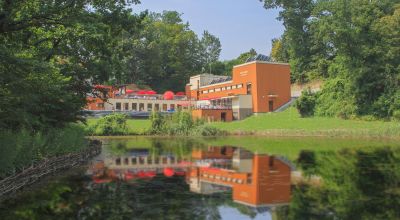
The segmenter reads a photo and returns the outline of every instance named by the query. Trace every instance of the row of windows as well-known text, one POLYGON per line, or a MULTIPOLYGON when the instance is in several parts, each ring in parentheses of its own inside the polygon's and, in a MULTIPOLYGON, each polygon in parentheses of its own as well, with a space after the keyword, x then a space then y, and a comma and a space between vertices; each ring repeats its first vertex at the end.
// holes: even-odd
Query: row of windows
MULTIPOLYGON (((135 158, 125 158, 122 160, 119 158, 116 159, 115 162, 116 165, 122 165, 122 161, 123 162, 124 165, 138 165, 136 164, 144 165, 145 163, 145 158, 143 157, 138 157, 140 158, 133 157, 135 158)), ((153 159, 150 157, 148 157, 147 160, 147 164, 166 164, 168 163, 168 158, 166 157, 161 158, 161 160, 160 162, 160 158, 154 158, 154 163, 153 163, 153 159)), ((175 158, 170 158, 170 162, 171 164, 175 163, 175 158)), ((183 160, 179 159, 178 158, 177 162, 181 162, 183 160)))
POLYGON ((129 103, 123 103, 117 102, 115 108, 117 110, 122 111, 120 110, 127 111, 131 110, 134 111, 146 111, 144 110, 151 111, 152 111, 154 107, 154 110, 158 111, 162 110, 163 111, 174 110, 175 108, 176 107, 181 108, 181 106, 180 105, 170 104, 168 107, 168 104, 162 104, 162 109, 160 109, 160 104, 158 104, 148 103, 146 107, 148 108, 146 110, 145 108, 145 104, 143 103, 132 103, 130 107, 129 103))
POLYGON ((213 89, 205 90, 202 91, 202 94, 206 94, 210 93, 223 91, 228 90, 239 89, 243 87, 243 84, 236 84, 238 85, 227 86, 213 89))
POLYGON ((239 179, 228 177, 216 175, 212 175, 204 174, 202 176, 206 178, 220 180, 229 182, 242 184, 244 181, 241 179, 239 179))

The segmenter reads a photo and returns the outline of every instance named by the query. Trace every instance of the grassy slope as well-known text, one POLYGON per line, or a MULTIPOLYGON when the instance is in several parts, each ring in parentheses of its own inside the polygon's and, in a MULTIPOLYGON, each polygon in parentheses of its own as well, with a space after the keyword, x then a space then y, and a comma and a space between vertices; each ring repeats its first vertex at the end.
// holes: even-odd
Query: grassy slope
POLYGON ((400 137, 400 123, 398 122, 369 121, 351 120, 345 120, 337 118, 318 117, 306 118, 301 118, 295 108, 290 108, 284 112, 269 114, 265 114, 257 116, 253 116, 241 121, 237 121, 229 123, 213 123, 214 126, 220 129, 228 131, 232 133, 253 132, 260 134, 291 135, 308 135, 353 136, 381 136, 400 137))

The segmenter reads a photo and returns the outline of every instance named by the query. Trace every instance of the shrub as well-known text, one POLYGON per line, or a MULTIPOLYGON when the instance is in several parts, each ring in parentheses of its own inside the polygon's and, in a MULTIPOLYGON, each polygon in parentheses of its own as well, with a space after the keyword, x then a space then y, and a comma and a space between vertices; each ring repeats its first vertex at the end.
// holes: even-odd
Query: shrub
POLYGON ((398 121, 400 121, 400 110, 395 111, 393 113, 393 117, 392 115, 393 120, 398 121))
POLYGON ((88 131, 90 135, 123 135, 128 133, 127 122, 127 116, 123 114, 110 114, 98 120, 93 126, 88 129, 88 131))
POLYGON ((322 89, 318 94, 316 98, 316 103, 315 114, 319 116, 339 117, 346 119, 353 117, 358 111, 354 94, 353 89, 349 84, 347 79, 338 78, 326 80, 322 89))
POLYGON ((314 113, 316 102, 316 94, 315 94, 309 89, 302 91, 302 94, 298 100, 297 100, 295 105, 299 113, 300 113, 301 117, 309 117, 314 115, 314 113))
POLYGON ((186 136, 191 135, 214 136, 222 133, 215 127, 206 126, 204 120, 200 119, 193 119, 190 111, 179 111, 172 114, 173 115, 163 116, 157 112, 153 112, 150 117, 151 122, 152 126, 148 132, 150 134, 168 135, 172 136, 179 135, 186 136))
POLYGON ((222 135, 223 133, 222 131, 215 127, 207 125, 202 125, 197 127, 192 130, 192 135, 199 136, 213 136, 222 135))
POLYGON ((165 121, 163 116, 159 112, 153 111, 150 116, 151 126, 151 127, 149 131, 150 134, 162 134, 165 127, 165 121))

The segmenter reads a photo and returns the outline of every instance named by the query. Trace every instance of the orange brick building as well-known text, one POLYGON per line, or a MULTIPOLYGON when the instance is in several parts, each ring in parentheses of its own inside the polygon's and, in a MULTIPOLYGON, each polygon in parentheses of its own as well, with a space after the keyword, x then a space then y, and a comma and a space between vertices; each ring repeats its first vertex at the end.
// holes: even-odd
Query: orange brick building
POLYGON ((253 113, 261 113, 272 112, 281 106, 290 101, 291 96, 290 85, 290 65, 282 63, 276 63, 257 60, 233 67, 232 77, 224 76, 217 76, 209 74, 203 74, 191 77, 189 83, 186 87, 186 93, 189 98, 200 101, 208 101, 211 106, 226 106, 232 109, 232 119, 242 119, 253 113), (251 98, 246 98, 247 95, 251 98))
POLYGON ((254 207, 265 207, 286 204, 290 202, 291 188, 291 167, 285 162, 278 158, 264 154, 252 154, 251 152, 231 147, 222 147, 214 148, 212 147, 207 150, 198 150, 192 152, 192 158, 197 160, 206 159, 229 159, 233 160, 231 169, 211 167, 200 167, 192 166, 188 172, 191 191, 199 193, 208 194, 218 192, 218 186, 224 186, 232 188, 232 198, 235 202, 254 207))

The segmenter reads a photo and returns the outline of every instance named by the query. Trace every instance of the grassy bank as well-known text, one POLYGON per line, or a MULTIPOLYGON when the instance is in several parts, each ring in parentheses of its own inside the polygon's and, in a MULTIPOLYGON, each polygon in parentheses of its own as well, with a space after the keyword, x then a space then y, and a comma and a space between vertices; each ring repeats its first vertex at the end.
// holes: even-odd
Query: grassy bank
POLYGON ((355 120, 347 120, 336 118, 319 117, 301 118, 296 109, 290 108, 284 112, 269 114, 264 114, 250 117, 244 120, 227 123, 213 123, 214 126, 220 129, 228 131, 231 134, 247 134, 266 135, 289 136, 360 136, 383 137, 400 137, 400 122, 369 121, 355 120))
MULTIPOLYGON (((400 138, 400 122, 391 122, 377 121, 347 120, 337 118, 319 117, 301 118, 296 109, 290 107, 288 110, 279 113, 265 114, 250 117, 244 120, 226 123, 222 122, 211 123, 211 125, 221 130, 227 131, 231 135, 249 135, 272 136, 312 136, 355 137, 371 137, 400 138)), ((150 120, 127 119, 128 134, 133 135, 142 135, 150 128, 151 124, 150 120)), ((99 119, 88 119, 87 122, 89 126, 96 123, 99 119)))

